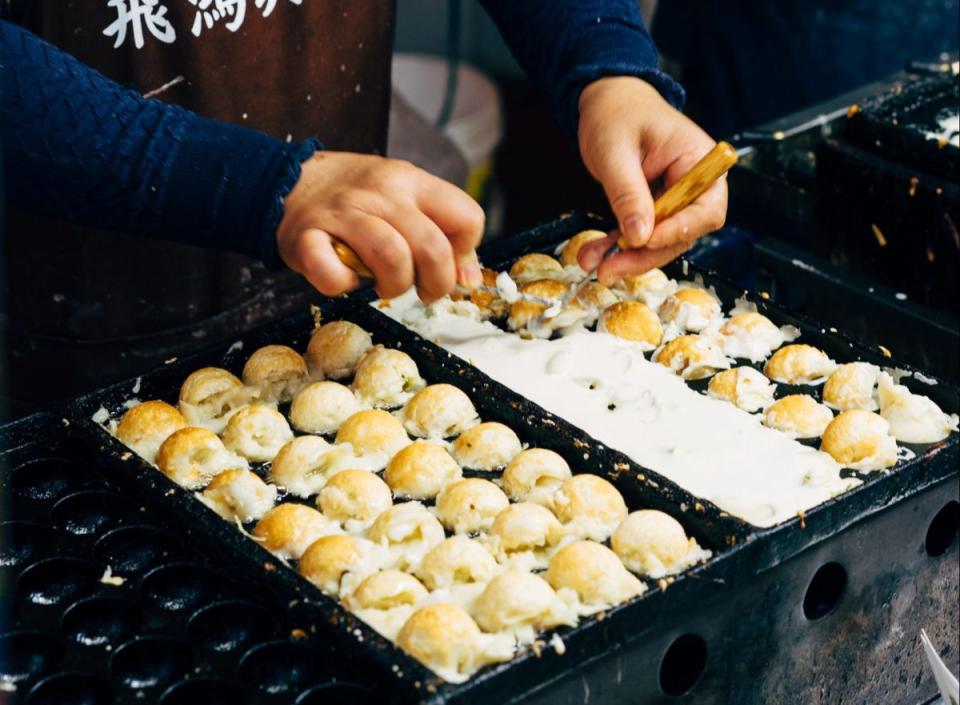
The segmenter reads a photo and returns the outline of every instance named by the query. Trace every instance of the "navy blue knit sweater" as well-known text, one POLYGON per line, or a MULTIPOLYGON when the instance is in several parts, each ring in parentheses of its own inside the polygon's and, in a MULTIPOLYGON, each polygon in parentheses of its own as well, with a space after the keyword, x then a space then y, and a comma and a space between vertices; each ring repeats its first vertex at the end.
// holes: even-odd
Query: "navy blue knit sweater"
MULTIPOLYGON (((9 205, 84 225, 245 253, 277 265, 275 232, 283 213, 283 199, 299 178, 300 163, 321 146, 314 140, 291 144, 246 128, 202 118, 186 110, 149 99, 110 80, 18 26, 0 20, 0 137, 9 205)), ((562 126, 572 134, 576 132, 579 94, 588 83, 605 75, 635 75, 652 82, 674 105, 682 101, 682 89, 656 69, 657 55, 633 0, 484 0, 484 4, 497 23, 522 66, 546 93, 562 126)))

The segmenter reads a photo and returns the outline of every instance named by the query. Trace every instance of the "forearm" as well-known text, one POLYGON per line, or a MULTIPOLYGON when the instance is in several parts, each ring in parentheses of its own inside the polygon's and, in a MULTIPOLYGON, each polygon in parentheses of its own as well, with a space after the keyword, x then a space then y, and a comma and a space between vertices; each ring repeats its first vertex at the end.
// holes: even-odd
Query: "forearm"
POLYGON ((282 199, 298 179, 300 162, 316 149, 313 143, 290 145, 256 131, 205 119, 179 108, 146 98, 113 82, 19 27, 0 21, 0 125, 8 203, 14 207, 85 225, 245 253, 276 264, 277 260, 274 234, 282 214, 282 199))
POLYGON ((676 108, 684 101, 681 87, 658 69, 656 48, 644 26, 635 0, 480 0, 496 23, 521 66, 546 94, 561 125, 572 135, 576 134, 579 113, 578 102, 580 94, 586 86, 601 77, 622 75, 639 77, 652 84, 676 108))

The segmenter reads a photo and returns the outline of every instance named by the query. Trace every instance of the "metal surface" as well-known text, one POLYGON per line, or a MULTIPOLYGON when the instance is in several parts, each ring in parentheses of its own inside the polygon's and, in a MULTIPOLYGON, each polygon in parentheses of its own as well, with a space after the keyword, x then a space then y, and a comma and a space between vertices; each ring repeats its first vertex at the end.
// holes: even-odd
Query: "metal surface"
POLYGON ((930 307, 956 315, 956 301, 960 296, 960 189, 960 148, 926 139, 924 132, 940 109, 957 108, 959 78, 901 72, 883 80, 738 136, 742 160, 731 172, 728 222, 752 231, 759 238, 770 236, 813 252, 844 270, 860 273, 878 283, 902 292, 930 307))
POLYGON ((960 322, 955 315, 920 304, 904 293, 837 266, 806 251, 774 238, 767 238, 752 247, 752 256, 756 288, 769 293, 778 303, 816 319, 828 326, 843 328, 862 345, 875 348, 881 344, 891 350, 897 359, 946 379, 955 384, 960 383, 960 322))
MULTIPOLYGON (((916 638, 919 626, 932 625, 947 653, 960 653, 956 599, 958 589, 955 515, 940 532, 952 538, 946 559, 918 554, 917 534, 924 535, 937 513, 957 497, 957 434, 947 442, 928 449, 914 448, 920 456, 890 473, 863 474, 866 484, 789 522, 754 535, 700 578, 712 581, 692 610, 681 599, 633 635, 621 654, 582 654, 585 664, 577 673, 543 689, 533 702, 655 703, 664 700, 661 673, 665 662, 679 679, 695 677, 697 650, 681 639, 677 666, 668 648, 688 633, 701 637, 708 654, 703 679, 685 693, 686 701, 701 703, 916 703, 928 699, 935 691, 916 638), (843 608, 816 621, 805 619, 800 605, 816 570, 831 560, 843 564, 850 577, 843 608), (864 540, 880 533, 898 539, 864 540), (914 495, 931 498, 921 504, 914 495)), ((603 221, 577 215, 530 230, 521 237, 492 243, 480 252, 486 265, 504 269, 517 257, 529 251, 552 251, 560 240, 588 227, 604 227, 603 221)), ((778 324, 789 323, 802 328, 804 341, 817 345, 839 360, 860 359, 887 366, 898 362, 772 303, 759 300, 759 309, 778 324)), ((675 278, 702 273, 728 305, 741 291, 719 278, 694 267, 676 263, 667 269, 675 278)), ((946 409, 958 409, 958 389, 942 383, 932 387, 905 380, 915 391, 929 395, 946 409)), ((780 394, 812 390, 780 389, 780 394)))
POLYGON ((937 691, 919 642, 919 628, 937 631, 932 638, 955 673, 958 668, 958 548, 955 523, 950 548, 938 555, 929 555, 924 545, 932 520, 948 504, 957 511, 958 485, 953 477, 857 523, 754 578, 718 592, 696 610, 666 614, 616 654, 589 662, 576 675, 546 687, 528 701, 533 705, 579 705, 598 702, 607 705, 686 702, 708 705, 912 705, 926 702, 937 691), (840 564, 848 579, 845 588, 836 595, 836 605, 820 619, 809 620, 803 612, 804 597, 819 568, 830 563, 840 564), (675 678, 697 679, 685 699, 658 695, 664 659, 673 644, 686 635, 699 636, 707 647, 701 676, 696 655, 688 648, 677 664, 671 660, 675 678))
MULTIPOLYGON (((176 521, 189 526, 232 566, 243 567, 244 579, 258 584, 280 604, 293 605, 298 616, 336 644, 338 649, 390 681, 394 692, 405 701, 485 703, 516 698, 552 678, 576 668, 587 654, 606 653, 665 609, 664 604, 697 603, 701 591, 711 589, 712 580, 704 578, 721 559, 748 540, 752 527, 725 515, 653 472, 645 472, 641 481, 633 470, 637 468, 626 457, 600 446, 578 430, 481 375, 456 358, 418 338, 368 306, 335 299, 321 305, 324 320, 350 319, 371 332, 375 341, 398 347, 414 357, 423 376, 430 382, 448 382, 468 392, 482 418, 510 424, 525 443, 556 450, 577 470, 606 475, 622 492, 629 508, 658 508, 673 514, 700 543, 714 551, 717 557, 679 577, 666 594, 653 584, 643 596, 602 616, 584 619, 577 628, 560 630, 568 652, 560 656, 548 647, 539 656, 527 649, 509 663, 489 667, 462 686, 446 684, 318 590, 192 497, 133 455, 89 419, 100 406, 117 411, 132 394, 133 381, 122 383, 78 400, 70 412, 71 425, 85 444, 94 449, 103 470, 132 476, 140 486, 145 500, 176 521)), ((219 365, 238 373, 249 353, 266 343, 282 343, 303 350, 314 322, 308 314, 287 319, 242 339, 242 351, 233 346, 179 360, 141 378, 138 398, 175 401, 180 383, 192 371, 205 365, 219 365)))
MULTIPOLYGON (((426 380, 452 383, 470 394, 482 418, 507 423, 528 443, 555 449, 577 469, 606 475, 619 487, 630 508, 651 507, 670 512, 716 557, 681 576, 665 590, 653 585, 644 596, 560 633, 568 651, 524 652, 511 662, 486 669, 463 686, 445 684, 356 619, 160 473, 140 461, 89 419, 101 405, 115 411, 132 395, 133 381, 118 384, 73 402, 66 414, 69 424, 52 435, 68 434, 86 464, 95 466, 109 483, 123 483, 124 495, 168 525, 188 534, 211 565, 226 566, 232 581, 247 588, 364 673, 364 683, 382 683, 399 701, 441 703, 543 702, 655 703, 664 700, 663 688, 679 694, 670 702, 854 702, 880 667, 893 668, 883 659, 897 649, 911 678, 915 671, 908 622, 918 618, 937 642, 958 652, 956 615, 941 611, 941 598, 955 596, 956 541, 938 560, 920 561, 909 530, 923 531, 933 507, 956 494, 958 438, 919 451, 918 457, 888 473, 874 473, 858 488, 772 529, 762 530, 729 517, 523 399, 377 312, 361 297, 324 303, 324 319, 348 318, 372 332, 375 341, 398 347, 413 356, 426 380), (846 564, 850 588, 836 610, 809 624, 797 615, 813 569, 831 557, 846 564), (879 539, 844 544, 861 530, 879 539), (666 647, 683 634, 694 634, 676 648, 665 655, 666 647), (705 658, 703 677, 686 666, 705 658), (838 683, 837 669, 855 667, 838 683), (873 565, 877 572, 861 571, 859 565, 873 565), (845 640, 855 626, 857 639, 845 640)), ((237 372, 248 354, 264 343, 285 343, 303 350, 313 321, 303 314, 242 337, 242 350, 226 345, 167 365, 140 379, 138 397, 175 401, 181 380, 200 365, 217 364, 237 372)), ((504 263, 527 251, 549 249, 562 239, 599 222, 586 216, 570 216, 484 250, 486 264, 504 263)), ((805 338, 839 359, 859 358, 882 364, 891 361, 840 336, 821 333, 820 327, 764 301, 759 308, 777 323, 793 323, 803 329, 805 338)), ((50 416, 6 431, 2 447, 50 447, 50 416)), ((917 387, 948 410, 957 410, 957 389, 943 384, 917 387)), ((914 703, 933 695, 932 680, 924 678, 894 696, 896 702, 914 703)), ((716 277, 707 279, 727 303, 740 292, 716 277)))
POLYGON ((939 131, 937 117, 945 113, 957 114, 960 110, 960 76, 945 75, 928 77, 898 84, 861 104, 844 127, 844 138, 850 142, 900 164, 945 180, 956 182, 960 179, 960 147, 928 138, 926 132, 939 131))
POLYGON ((310 634, 309 625, 275 601, 265 600, 245 578, 243 567, 221 562, 216 548, 195 537, 196 526, 179 522, 151 500, 133 476, 101 471, 96 453, 78 443, 59 415, 33 416, 0 430, 0 496, 10 497, 0 523, 0 593, 5 611, 0 620, 0 703, 38 705, 163 703, 167 705, 267 705, 283 702, 365 705, 390 702, 390 693, 324 639, 310 634))

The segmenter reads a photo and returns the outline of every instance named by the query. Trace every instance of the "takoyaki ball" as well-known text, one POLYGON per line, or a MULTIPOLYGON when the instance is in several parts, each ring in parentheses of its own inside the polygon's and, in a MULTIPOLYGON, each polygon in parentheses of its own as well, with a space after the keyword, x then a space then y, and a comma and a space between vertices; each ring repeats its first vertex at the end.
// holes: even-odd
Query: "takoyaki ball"
POLYGON ((676 282, 670 279, 662 270, 656 268, 639 275, 628 275, 613 285, 614 290, 618 291, 631 299, 637 300, 645 304, 653 310, 657 311, 666 298, 676 290, 677 286, 676 282))
POLYGON ((251 403, 256 397, 256 392, 243 384, 241 380, 227 370, 213 367, 206 367, 198 370, 189 375, 181 387, 178 407, 189 425, 207 428, 216 433, 220 433, 226 426, 231 415, 241 408, 251 403))
POLYGON ((784 333, 769 318, 755 311, 737 313, 724 323, 720 329, 722 350, 728 357, 748 359, 754 362, 759 362, 765 359, 785 342, 784 333))
POLYGON ((297 567, 299 574, 306 578, 326 594, 333 596, 350 593, 365 578, 377 572, 387 561, 386 555, 381 547, 365 539, 347 535, 330 535, 319 538, 308 546, 301 556, 297 567))
POLYGON ((889 424, 891 433, 897 440, 907 443, 935 443, 946 439, 951 433, 958 431, 958 414, 949 415, 943 412, 935 402, 926 396, 912 393, 906 386, 895 384, 887 373, 883 371, 880 375, 878 392, 881 415, 889 424))
POLYGON ((551 256, 539 253, 533 253, 522 256, 514 262, 509 271, 509 275, 517 284, 522 285, 536 280, 557 278, 563 275, 563 265, 551 256))
POLYGON ((478 599, 474 611, 479 626, 489 633, 506 632, 515 634, 522 643, 534 639, 535 630, 550 629, 561 625, 574 626, 578 621, 578 616, 573 606, 561 600, 546 580, 539 576, 524 570, 508 569, 492 579, 478 599))
POLYGON ((231 417, 223 434, 224 444, 231 450, 254 462, 266 462, 272 460, 283 446, 294 437, 284 415, 271 406, 257 404, 240 410, 231 417))
POLYGON ((119 440, 149 463, 153 463, 161 444, 173 433, 187 426, 187 422, 177 409, 162 401, 152 400, 138 404, 125 412, 116 429, 116 435, 119 440))
POLYGON ((478 541, 463 535, 454 535, 435 546, 425 555, 415 572, 417 576, 429 590, 447 589, 459 584, 487 583, 499 570, 499 566, 491 553, 478 541))
POLYGON ((784 396, 777 400, 766 409, 763 419, 764 425, 782 432, 793 438, 803 439, 819 437, 824 431, 833 418, 832 412, 809 395, 799 394, 784 396))
POLYGON ((540 562, 547 557, 548 552, 556 546, 567 536, 567 532, 553 513, 543 506, 529 502, 520 502, 508 506, 497 515, 489 531, 491 544, 501 562, 509 562, 513 557, 530 558, 529 565, 534 568, 547 567, 540 562))
POLYGON ((361 404, 349 387, 332 381, 321 381, 312 383, 305 387, 294 397, 289 414, 292 425, 302 432, 314 434, 333 434, 348 418, 361 409, 361 404))
POLYGON ((349 528, 349 522, 367 524, 393 505, 390 489, 380 477, 367 470, 348 469, 339 471, 331 477, 320 491, 317 503, 323 514, 349 528))
POLYGON ((307 364, 301 355, 291 348, 283 345, 268 345, 255 351, 247 361, 242 374, 244 384, 259 391, 259 399, 270 402, 287 402, 306 384, 308 376, 307 364))
POLYGON ((387 484, 396 496, 415 499, 427 499, 435 497, 445 485, 460 479, 462 475, 461 468, 443 447, 426 441, 416 441, 396 453, 387 465, 384 475, 387 484))
POLYGON ((506 466, 502 478, 503 489, 509 498, 515 501, 528 501, 544 504, 549 502, 552 495, 571 475, 570 467, 560 455, 551 450, 540 448, 531 448, 521 452, 506 466))
POLYGON ((666 323, 672 323, 684 330, 696 333, 701 331, 720 319, 722 315, 719 301, 709 292, 704 289, 691 287, 681 287, 665 299, 658 311, 660 318, 666 323))
POLYGON ((359 362, 353 383, 354 390, 365 403, 378 408, 393 408, 401 406, 416 392, 425 386, 425 381, 420 375, 416 364, 410 356, 399 350, 376 346, 368 351, 359 362))
POLYGON ((832 360, 822 351, 812 346, 804 344, 792 344, 783 347, 776 351, 767 362, 764 368, 765 375, 776 382, 794 385, 813 384, 823 383, 837 367, 836 363, 832 360))
POLYGON ((568 589, 573 591, 584 606, 596 610, 607 609, 643 593, 645 589, 643 583, 628 571, 614 552, 602 544, 587 540, 580 540, 569 544, 560 549, 552 558, 545 576, 549 584, 557 591, 568 589))
POLYGON ((245 523, 259 519, 274 506, 277 495, 277 488, 264 482, 259 476, 249 470, 233 469, 220 472, 212 479, 200 496, 200 500, 228 521, 238 521, 245 523))
POLYGON ((587 538, 597 541, 605 541, 627 515, 628 511, 622 495, 610 482, 598 476, 587 473, 575 475, 564 482, 554 495, 552 501, 553 511, 569 533, 580 538, 587 538))
POLYGON ((376 409, 368 409, 357 412, 344 421, 337 433, 336 442, 340 444, 350 443, 356 455, 382 455, 387 460, 410 442, 402 423, 387 411, 376 409))
POLYGON ((776 386, 769 381, 763 374, 750 367, 739 367, 722 371, 712 377, 708 385, 708 395, 712 397, 730 402, 742 410, 751 413, 765 408, 773 403, 776 386))
POLYGON ((578 258, 581 248, 586 244, 593 241, 606 238, 608 233, 600 230, 591 229, 579 232, 570 238, 564 246, 560 256, 560 262, 563 267, 579 266, 578 258))
POLYGON ((457 534, 476 532, 489 529, 497 515, 508 506, 509 500, 502 490, 490 481, 478 478, 466 478, 447 485, 437 497, 436 508, 439 519, 446 528, 457 534))
POLYGON ((325 323, 313 332, 307 348, 306 359, 313 374, 321 378, 340 379, 353 375, 360 358, 373 344, 369 333, 352 322, 341 320, 325 323))
POLYGON ((824 385, 823 392, 823 402, 829 407, 839 411, 844 411, 852 409, 862 409, 872 411, 878 408, 875 391, 878 379, 879 369, 874 365, 862 362, 852 362, 839 366, 832 372, 824 385))
POLYGON ((307 548, 319 538, 342 533, 341 529, 336 523, 311 507, 296 503, 281 503, 265 514, 253 529, 252 535, 259 545, 284 560, 299 559, 307 548))
POLYGON ((666 367, 686 380, 696 380, 709 377, 721 370, 729 368, 730 363, 721 352, 712 346, 708 340, 696 335, 682 335, 661 346, 653 356, 652 360, 666 367))
POLYGON ((477 307, 483 319, 505 317, 507 310, 507 303, 498 290, 498 272, 485 267, 481 269, 483 288, 477 288, 467 293, 459 293, 455 291, 450 294, 451 299, 458 301, 467 299, 477 307))
POLYGON ((166 476, 184 488, 194 490, 203 488, 221 471, 235 469, 248 470, 247 461, 226 448, 218 436, 209 430, 195 427, 186 427, 171 434, 162 444, 157 454, 157 465, 166 476))
POLYGON ((615 303, 606 308, 600 316, 597 329, 623 339, 638 343, 645 350, 654 350, 660 343, 663 335, 663 331, 658 317, 644 304, 637 301, 626 300, 615 303))
MULTIPOLYGON (((567 282, 549 279, 538 279, 522 285, 519 290, 523 294, 540 299, 551 304, 560 302, 568 291, 570 286, 567 282)), ((538 320, 548 308, 548 304, 522 299, 511 304, 509 310, 508 325, 511 330, 519 330, 538 320)))
POLYGON ((280 449, 269 468, 269 480, 294 496, 307 497, 316 494, 324 485, 332 473, 327 457, 333 447, 320 437, 308 435, 294 438, 280 449))
POLYGON ((384 611, 404 606, 412 607, 426 599, 429 593, 416 577, 395 569, 385 569, 372 574, 365 578, 352 593, 343 597, 344 603, 352 610, 379 610, 384 611))
POLYGON ((468 396, 461 389, 449 384, 434 384, 426 387, 418 392, 408 401, 403 410, 404 425, 411 435, 421 438, 440 439, 452 437, 460 434, 478 422, 476 409, 468 396))
POLYGON ((821 450, 828 453, 842 466, 863 471, 881 470, 894 465, 897 461, 897 449, 896 440, 890 433, 890 426, 884 418, 873 412, 857 409, 842 412, 830 422, 823 434, 821 450))
POLYGON ((577 286, 576 292, 568 304, 568 308, 599 312, 617 303, 618 299, 610 288, 596 281, 589 281, 577 286))
POLYGON ((626 567, 635 573, 655 579, 677 573, 710 556, 710 552, 700 548, 695 539, 688 536, 681 524, 668 514, 655 510, 639 510, 628 514, 611 536, 611 546, 626 567))
POLYGON ((418 502, 412 501, 394 505, 376 518, 367 533, 367 538, 388 549, 393 557, 395 567, 405 570, 415 568, 429 551, 445 539, 444 529, 439 520, 418 502))
POLYGON ((400 630, 397 637, 397 644, 406 652, 428 667, 448 682, 459 683, 466 681, 473 673, 486 664, 509 660, 514 654, 513 637, 483 634, 475 622, 464 609, 454 604, 436 603, 421 607, 410 617, 400 630))
POLYGON ((497 422, 484 422, 472 427, 461 434, 453 444, 453 456, 462 467, 479 470, 490 471, 496 470, 505 466, 523 450, 520 440, 514 431, 505 425, 497 422))

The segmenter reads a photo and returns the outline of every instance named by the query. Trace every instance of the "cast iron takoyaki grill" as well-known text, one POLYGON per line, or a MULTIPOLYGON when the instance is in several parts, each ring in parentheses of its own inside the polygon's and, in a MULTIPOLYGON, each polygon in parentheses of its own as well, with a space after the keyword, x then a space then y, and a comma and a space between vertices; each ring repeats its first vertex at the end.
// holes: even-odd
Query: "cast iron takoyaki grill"
POLYGON ((7 498, 0 525, 0 590, 5 614, 0 615, 0 703, 96 705, 146 703, 169 705, 263 705, 295 701, 300 704, 355 705, 392 702, 390 691, 367 670, 334 649, 331 641, 315 633, 292 610, 260 593, 248 578, 248 568, 221 561, 216 545, 198 537, 204 525, 180 522, 157 505, 132 473, 114 473, 102 467, 101 459, 82 444, 60 415, 46 414, 27 418, 0 431, 0 483, 7 498))
MULTIPOLYGON (((58 456, 73 460, 85 485, 116 494, 179 535, 175 548, 190 550, 213 590, 199 601, 248 600, 267 615, 271 632, 260 640, 317 650, 303 660, 282 657, 259 669, 250 646, 209 665, 201 641, 173 617, 156 622, 159 636, 181 639, 192 656, 171 666, 177 682, 222 677, 231 702, 337 702, 307 690, 334 676, 344 691, 361 682, 376 701, 476 703, 636 703, 670 701, 703 703, 836 702, 841 694, 864 693, 865 701, 904 696, 903 702, 920 702, 934 689, 909 628, 924 626, 937 644, 956 645, 957 440, 955 436, 884 475, 868 478, 862 487, 775 528, 763 531, 729 516, 502 387, 463 362, 379 314, 362 296, 322 304, 323 319, 347 318, 369 330, 377 341, 410 353, 427 381, 452 383, 470 394, 482 418, 511 424, 524 442, 557 450, 577 471, 602 473, 616 483, 631 509, 646 507, 671 512, 715 557, 663 588, 655 584, 640 598, 559 632, 567 649, 562 656, 549 646, 523 652, 511 662, 487 668, 462 686, 444 683, 154 469, 140 461, 89 419, 102 406, 116 413, 133 394, 130 380, 79 399, 60 417, 35 416, 8 429, 3 441, 8 471, 34 458, 58 456), (882 641, 897 628, 906 635, 896 641, 882 641), (257 684, 269 668, 273 685, 257 684)), ((242 349, 230 344, 164 366, 140 379, 137 396, 175 401, 181 381, 198 366, 219 365, 238 373, 246 357, 261 344, 282 343, 304 350, 313 320, 305 313, 242 337, 242 349)), ((57 703, 58 692, 30 694, 54 674, 86 674, 111 691, 129 692, 102 646, 99 666, 74 655, 90 648, 62 639, 58 659, 30 659, 34 672, 19 683, 11 702, 57 703)), ((527 251, 546 249, 597 221, 571 215, 495 245, 483 254, 488 264, 504 263, 527 251)), ((806 340, 843 360, 856 356, 882 364, 891 362, 763 302, 760 309, 777 322, 801 325, 806 340)), ((128 572, 125 597, 146 614, 153 593, 140 586, 153 574, 140 568, 128 572)), ((56 620, 41 621, 30 609, 5 626, 5 632, 39 631, 53 638, 56 620)), ((115 589, 99 582, 101 565, 91 547, 79 554, 87 582, 98 593, 115 589)), ((54 558, 72 557, 73 536, 58 529, 41 543, 54 558)), ((951 412, 957 410, 956 389, 943 385, 917 388, 951 412)), ((109 522, 79 542, 86 547, 102 540, 109 522)), ((9 680, 15 661, 1 660, 0 681, 9 680)), ((728 304, 733 290, 706 275, 728 304)), ((154 687, 141 702, 158 701, 164 692, 154 687)), ((5 602, 20 606, 20 591, 5 602)), ((22 560, 31 570, 40 556, 22 560)), ((226 625, 240 610, 223 614, 226 625)))

